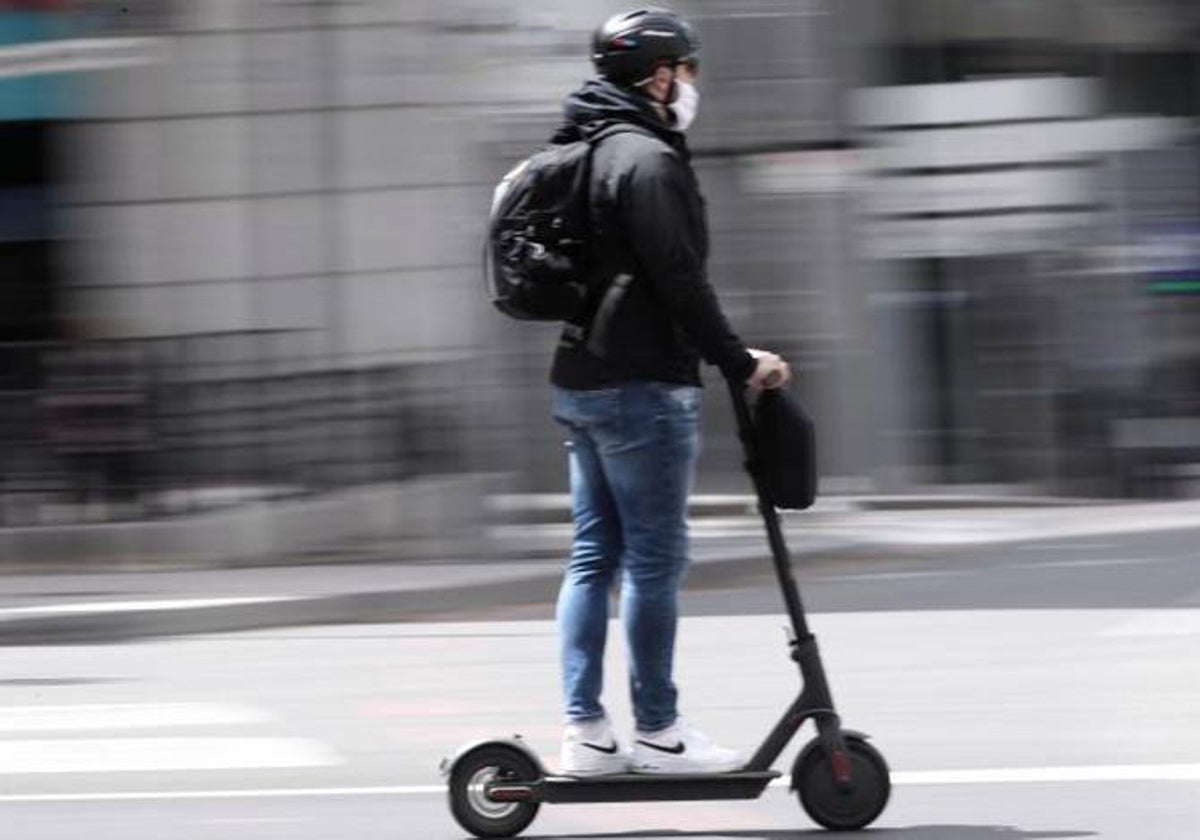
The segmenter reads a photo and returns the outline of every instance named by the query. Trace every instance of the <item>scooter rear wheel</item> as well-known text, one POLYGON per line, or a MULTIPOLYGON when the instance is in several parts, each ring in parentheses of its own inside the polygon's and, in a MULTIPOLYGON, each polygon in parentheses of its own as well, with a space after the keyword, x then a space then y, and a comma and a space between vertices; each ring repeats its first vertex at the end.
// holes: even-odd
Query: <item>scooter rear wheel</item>
POLYGON ((492 744, 473 751, 459 760, 452 771, 449 780, 449 795, 452 814, 461 827, 476 837, 512 837, 526 828, 536 816, 540 805, 535 802, 495 802, 488 797, 486 790, 489 785, 502 782, 536 782, 540 777, 540 771, 533 761, 519 749, 498 744, 492 744))
POLYGON ((824 744, 816 738, 800 752, 793 769, 793 788, 797 791, 802 807, 815 822, 828 829, 846 831, 861 829, 875 820, 884 810, 890 795, 889 769, 882 754, 858 735, 844 734, 844 741, 849 764, 851 783, 846 788, 838 784, 824 744))

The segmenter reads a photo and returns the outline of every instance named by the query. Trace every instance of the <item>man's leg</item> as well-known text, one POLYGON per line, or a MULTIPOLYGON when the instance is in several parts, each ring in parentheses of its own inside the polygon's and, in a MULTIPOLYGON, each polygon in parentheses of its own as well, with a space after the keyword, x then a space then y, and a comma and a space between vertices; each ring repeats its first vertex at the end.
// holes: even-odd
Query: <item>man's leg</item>
POLYGON ((642 773, 730 772, 745 764, 738 751, 719 746, 677 714, 677 692, 672 679, 678 591, 687 563, 686 511, 699 449, 699 389, 645 383, 622 389, 622 444, 611 449, 601 446, 605 469, 621 519, 624 545, 622 611, 630 656, 632 696, 638 733, 631 756, 632 770, 642 773))
POLYGON ((600 449, 606 473, 620 517, 623 541, 621 610, 629 655, 631 692, 638 730, 657 731, 670 725, 677 716, 677 692, 672 677, 678 591, 687 563, 687 499, 692 485, 699 448, 699 388, 639 382, 622 389, 620 440, 602 440, 600 449))
POLYGON ((595 444, 583 428, 569 426, 569 462, 574 528, 572 552, 558 597, 556 613, 561 649, 564 702, 568 721, 586 721, 602 718, 605 714, 600 699, 603 681, 602 672, 608 616, 608 600, 618 565, 622 547, 617 511, 601 465, 595 444))

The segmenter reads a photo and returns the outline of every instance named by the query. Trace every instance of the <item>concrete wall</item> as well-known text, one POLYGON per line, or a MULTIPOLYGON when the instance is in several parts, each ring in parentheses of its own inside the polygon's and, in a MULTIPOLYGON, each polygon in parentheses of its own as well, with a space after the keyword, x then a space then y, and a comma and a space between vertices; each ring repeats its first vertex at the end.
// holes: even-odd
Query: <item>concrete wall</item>
MULTIPOLYGON (((563 466, 548 408, 545 375, 556 329, 507 323, 485 306, 477 263, 490 187, 513 161, 544 140, 558 118, 561 97, 590 73, 585 49, 595 23, 629 4, 594 0, 486 3, 397 0, 328 4, 188 0, 169 22, 164 65, 101 72, 90 77, 92 115, 69 128, 67 149, 75 167, 67 224, 75 322, 90 334, 128 336, 272 328, 310 330, 293 368, 319 368, 450 359, 463 392, 454 402, 470 430, 471 467, 515 473, 527 489, 561 489, 563 466)), ((788 352, 826 435, 823 449, 828 475, 862 477, 874 470, 878 418, 872 390, 862 388, 873 346, 865 303, 873 277, 857 256, 846 189, 756 190, 747 183, 772 149, 807 151, 836 145, 847 137, 844 90, 863 73, 861 43, 874 19, 869 5, 825 0, 695 1, 675 5, 698 23, 703 43, 703 111, 692 136, 702 185, 709 199, 713 243, 712 276, 738 329, 752 342, 788 352)), ((703 487, 744 487, 724 396, 714 378, 703 487)))

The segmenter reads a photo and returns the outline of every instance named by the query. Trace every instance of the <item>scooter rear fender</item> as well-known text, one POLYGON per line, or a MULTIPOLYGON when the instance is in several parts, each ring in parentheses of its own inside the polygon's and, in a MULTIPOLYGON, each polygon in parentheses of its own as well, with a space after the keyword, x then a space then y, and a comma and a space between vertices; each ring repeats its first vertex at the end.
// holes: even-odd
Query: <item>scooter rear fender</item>
POLYGON ((458 748, 454 753, 442 759, 439 765, 439 770, 443 777, 449 777, 458 763, 475 751, 489 746, 502 746, 515 749, 525 754, 536 766, 543 777, 550 775, 540 758, 529 746, 519 734, 515 734, 510 738, 503 738, 481 739, 467 743, 458 748))

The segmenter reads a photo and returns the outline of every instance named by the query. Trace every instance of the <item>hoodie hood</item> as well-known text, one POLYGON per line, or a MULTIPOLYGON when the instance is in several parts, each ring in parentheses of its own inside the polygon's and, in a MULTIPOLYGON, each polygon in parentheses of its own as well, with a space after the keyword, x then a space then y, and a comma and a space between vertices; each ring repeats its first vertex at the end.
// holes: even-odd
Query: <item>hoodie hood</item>
POLYGON ((636 92, 601 77, 595 77, 585 82, 582 87, 567 96, 564 102, 564 121, 550 141, 554 143, 564 143, 581 139, 614 122, 631 123, 647 130, 681 152, 687 152, 682 134, 665 125, 659 117, 649 99, 636 92))

